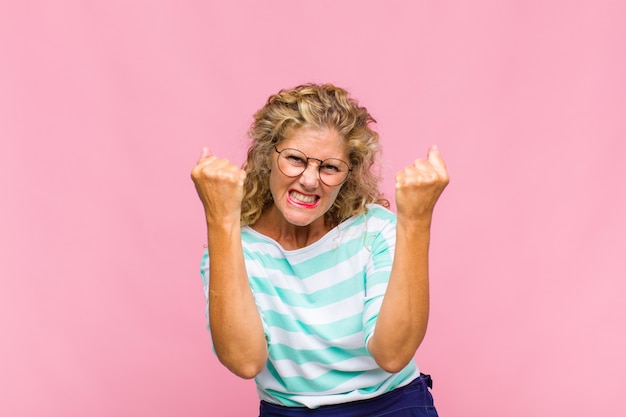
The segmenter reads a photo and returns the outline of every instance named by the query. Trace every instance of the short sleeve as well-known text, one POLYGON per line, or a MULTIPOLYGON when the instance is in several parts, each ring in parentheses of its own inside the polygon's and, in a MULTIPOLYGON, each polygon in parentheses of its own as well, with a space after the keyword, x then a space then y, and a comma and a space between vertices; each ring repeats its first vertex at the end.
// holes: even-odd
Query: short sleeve
POLYGON ((200 268, 200 272, 204 290, 205 300, 206 300, 205 305, 205 314, 207 330, 211 331, 210 330, 209 319, 208 315, 209 315, 208 303, 209 297, 208 299, 209 285, 209 260, 208 249, 205 249, 201 261, 200 268))
POLYGON ((395 248, 396 226, 395 217, 387 219, 377 219, 378 226, 375 231, 370 232, 369 241, 370 256, 366 266, 365 275, 365 292, 363 321, 365 341, 365 345, 367 349, 369 340, 373 334, 378 316, 388 284, 392 266, 395 248))

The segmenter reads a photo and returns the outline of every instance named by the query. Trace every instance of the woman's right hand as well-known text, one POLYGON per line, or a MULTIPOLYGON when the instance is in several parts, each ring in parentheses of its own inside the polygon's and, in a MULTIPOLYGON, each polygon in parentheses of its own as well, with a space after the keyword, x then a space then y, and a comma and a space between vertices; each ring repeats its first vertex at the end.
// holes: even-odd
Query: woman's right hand
POLYGON ((205 209, 208 233, 207 244, 210 257, 209 272, 210 276, 208 296, 209 320, 214 349, 220 361, 235 374, 243 378, 253 378, 264 368, 267 358, 267 346, 263 325, 253 296, 245 266, 240 229, 241 204, 244 193, 245 172, 225 159, 214 156, 207 148, 203 148, 201 156, 191 173, 198 195, 205 209))
POLYGON ((219 158, 211 154, 208 148, 204 147, 200 158, 190 174, 199 197, 204 207, 208 223, 216 222, 224 224, 232 222, 239 223, 246 175, 244 171, 224 158, 219 158))

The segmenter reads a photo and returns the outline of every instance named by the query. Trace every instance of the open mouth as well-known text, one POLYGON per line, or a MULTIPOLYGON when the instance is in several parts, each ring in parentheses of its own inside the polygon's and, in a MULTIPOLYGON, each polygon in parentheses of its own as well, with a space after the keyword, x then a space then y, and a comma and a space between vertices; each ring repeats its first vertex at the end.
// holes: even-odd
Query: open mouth
POLYGON ((315 195, 308 195, 302 194, 293 190, 289 192, 289 199, 291 203, 298 206, 310 208, 316 207, 319 201, 320 201, 320 197, 315 195))

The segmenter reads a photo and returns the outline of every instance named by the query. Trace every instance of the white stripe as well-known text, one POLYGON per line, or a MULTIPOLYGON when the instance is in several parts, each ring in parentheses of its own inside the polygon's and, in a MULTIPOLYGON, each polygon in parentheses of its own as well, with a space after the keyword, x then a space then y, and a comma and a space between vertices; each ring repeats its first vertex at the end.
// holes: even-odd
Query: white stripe
POLYGON ((363 304, 363 293, 358 293, 349 298, 318 308, 305 308, 285 305, 277 296, 257 293, 254 296, 257 303, 264 311, 273 311, 280 314, 291 315, 297 319, 302 320, 307 324, 312 325, 320 325, 330 323, 350 317, 362 312, 363 304))
MULTIPOLYGON (((272 327, 270 323, 269 330, 274 344, 278 343, 286 345, 297 350, 321 350, 329 348, 329 342, 315 335, 306 335, 302 333, 297 333, 286 331, 279 327, 272 327)), ((363 333, 360 331, 351 335, 334 340, 332 345, 345 349, 356 349, 363 346, 363 342, 364 338, 363 333)))
POLYGON ((340 263, 336 264, 305 279, 300 279, 294 276, 294 281, 299 284, 299 288, 294 288, 290 287, 289 289, 296 292, 304 294, 309 294, 338 285, 345 281, 353 278, 356 274, 364 272, 362 268, 355 268, 354 265, 362 262, 353 258, 361 257, 361 251, 358 254, 340 263))
POLYGON ((377 369, 378 367, 375 362, 371 357, 354 357, 346 360, 334 363, 331 365, 316 363, 297 364, 289 360, 283 360, 272 362, 282 377, 303 377, 307 379, 314 379, 319 377, 332 370, 336 370, 350 372, 366 369, 377 369))
POLYGON ((375 285, 368 288, 367 291, 367 299, 372 298, 384 295, 389 284, 385 283, 380 283, 375 285))

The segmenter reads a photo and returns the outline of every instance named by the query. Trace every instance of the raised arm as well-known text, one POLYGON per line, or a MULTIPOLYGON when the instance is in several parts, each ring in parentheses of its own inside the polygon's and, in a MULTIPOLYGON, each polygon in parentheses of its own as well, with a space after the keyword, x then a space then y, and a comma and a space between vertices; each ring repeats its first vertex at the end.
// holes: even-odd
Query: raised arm
POLYGON ((208 300, 209 304, 209 320, 214 348, 220 361, 233 373, 243 378, 254 378, 262 369, 267 359, 267 347, 262 324, 248 281, 244 260, 241 239, 240 216, 245 172, 225 159, 212 156, 206 147, 191 174, 198 195, 204 207, 207 227, 209 257, 210 261, 209 271, 210 275, 208 300))
POLYGON ((419 159, 396 175, 397 231, 395 253, 390 279, 381 307, 374 332, 369 341, 369 350, 379 366, 389 372, 397 372, 404 368, 414 355, 425 335, 429 316, 429 289, 428 256, 430 237, 430 229, 434 207, 439 197, 449 182, 449 178, 443 159, 434 145, 429 151, 427 159, 419 159))

